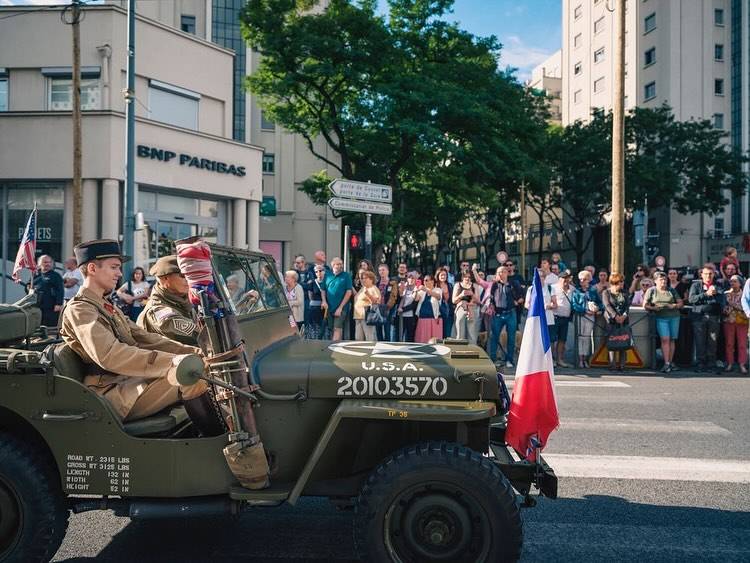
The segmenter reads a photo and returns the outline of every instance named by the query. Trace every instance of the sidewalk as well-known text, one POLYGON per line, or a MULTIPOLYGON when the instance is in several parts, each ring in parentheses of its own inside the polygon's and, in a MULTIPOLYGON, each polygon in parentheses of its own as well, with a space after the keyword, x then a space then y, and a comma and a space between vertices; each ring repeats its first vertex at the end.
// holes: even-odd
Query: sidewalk
MULTIPOLYGON (((720 373, 700 372, 696 371, 694 367, 680 368, 679 371, 668 373, 663 373, 656 369, 644 368, 626 368, 621 372, 608 369, 595 367, 589 368, 579 368, 575 367, 567 368, 561 368, 555 367, 555 376, 573 376, 583 378, 620 377, 636 376, 634 377, 654 376, 668 378, 750 378, 749 374, 741 374, 738 369, 730 372, 725 372, 722 367, 720 373)), ((501 367, 497 369, 505 376, 515 376, 515 368, 509 368, 501 367)))

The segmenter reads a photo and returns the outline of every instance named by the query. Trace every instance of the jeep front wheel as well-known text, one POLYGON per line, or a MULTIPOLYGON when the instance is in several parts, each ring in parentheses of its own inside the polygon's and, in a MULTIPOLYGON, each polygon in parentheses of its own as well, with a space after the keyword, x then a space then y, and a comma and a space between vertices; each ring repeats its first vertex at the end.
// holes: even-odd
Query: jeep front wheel
POLYGON ((520 555, 522 540, 522 526, 519 504, 508 480, 490 460, 459 444, 440 442, 428 442, 401 449, 381 463, 372 473, 361 490, 355 508, 355 544, 361 558, 366 561, 408 563, 428 561, 460 563, 516 561, 520 555))
POLYGON ((0 562, 22 561, 26 562, 47 562, 53 557, 62 542, 68 523, 68 511, 65 505, 58 476, 49 463, 35 448, 11 433, 0 431, 0 562))

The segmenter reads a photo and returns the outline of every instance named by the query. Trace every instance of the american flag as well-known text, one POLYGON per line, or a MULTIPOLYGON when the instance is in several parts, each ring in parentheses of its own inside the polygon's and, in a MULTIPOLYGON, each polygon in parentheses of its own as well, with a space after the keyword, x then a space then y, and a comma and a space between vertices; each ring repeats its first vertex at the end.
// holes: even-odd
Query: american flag
POLYGON ((32 273, 36 271, 36 235, 37 211, 36 204, 28 219, 25 229, 23 237, 20 244, 13 269, 12 279, 17 282, 21 282, 18 273, 24 268, 30 269, 32 273))

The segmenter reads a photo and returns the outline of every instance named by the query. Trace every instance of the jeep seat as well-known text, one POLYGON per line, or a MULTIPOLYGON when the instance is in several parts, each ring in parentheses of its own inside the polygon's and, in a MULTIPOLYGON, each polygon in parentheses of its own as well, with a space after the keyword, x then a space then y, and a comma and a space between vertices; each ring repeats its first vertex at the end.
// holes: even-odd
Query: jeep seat
POLYGON ((183 425, 190 419, 185 408, 181 405, 175 405, 157 414, 131 422, 124 422, 123 425, 125 432, 132 436, 148 436, 166 433, 183 425))
POLYGON ((52 363, 56 371, 62 376, 82 383, 85 375, 85 367, 83 361, 77 353, 65 343, 51 345, 51 356, 52 363))
MULTIPOLYGON (((189 417, 184 407, 180 405, 175 405, 155 415, 131 422, 123 422, 123 427, 126 433, 133 436, 148 436, 166 433, 181 426, 188 421, 189 417)), ((51 346, 53 364, 58 374, 82 383, 85 373, 85 368, 83 362, 76 352, 66 344, 62 343, 51 346)))

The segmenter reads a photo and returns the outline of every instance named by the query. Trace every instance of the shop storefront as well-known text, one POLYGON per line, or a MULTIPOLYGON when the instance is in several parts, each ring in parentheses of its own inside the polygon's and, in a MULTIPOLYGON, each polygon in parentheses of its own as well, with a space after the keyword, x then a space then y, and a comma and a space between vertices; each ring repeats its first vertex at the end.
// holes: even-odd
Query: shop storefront
MULTIPOLYGON (((0 233, 2 233, 2 272, 4 280, 10 281, 15 259, 28 217, 35 204, 38 210, 38 221, 36 233, 37 241, 37 255, 49 254, 54 257, 61 256, 64 240, 65 183, 42 182, 0 183, 0 233)), ((22 294, 22 287, 17 287, 13 294, 19 298, 22 294)), ((30 275, 27 271, 23 281, 27 281, 30 275)), ((4 299, 6 282, 2 286, 4 299)))

